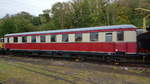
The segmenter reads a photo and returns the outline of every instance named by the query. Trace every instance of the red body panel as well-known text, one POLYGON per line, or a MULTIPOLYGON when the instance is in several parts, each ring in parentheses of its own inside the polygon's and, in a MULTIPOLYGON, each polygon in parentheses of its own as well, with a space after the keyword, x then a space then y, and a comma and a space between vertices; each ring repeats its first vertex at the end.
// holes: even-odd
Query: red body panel
POLYGON ((126 45, 127 48, 127 52, 135 52, 136 54, 137 50, 137 43, 127 43, 127 47, 126 45))
POLYGON ((94 43, 20 43, 14 44, 16 43, 10 44, 12 43, 6 44, 5 43, 5 48, 11 49, 28 50, 53 50, 68 51, 77 51, 81 52, 79 51, 95 52, 116 52, 116 49, 118 49, 118 51, 121 51, 129 53, 136 53, 136 42, 131 42, 127 43, 123 42, 122 43, 118 43, 108 42, 110 43, 102 42, 94 42, 96 43, 92 42, 94 43))
POLYGON ((127 52, 127 44, 123 43, 116 43, 116 46, 115 44, 116 51, 127 52))

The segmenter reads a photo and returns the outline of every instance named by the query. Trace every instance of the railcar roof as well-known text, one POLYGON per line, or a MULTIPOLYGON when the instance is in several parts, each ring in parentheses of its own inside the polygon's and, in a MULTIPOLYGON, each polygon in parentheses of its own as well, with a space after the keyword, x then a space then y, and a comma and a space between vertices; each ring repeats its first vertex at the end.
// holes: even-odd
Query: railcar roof
POLYGON ((114 25, 110 26, 106 26, 92 27, 80 28, 70 29, 56 30, 40 31, 34 32, 27 32, 19 33, 7 34, 4 36, 9 36, 22 35, 35 34, 41 34, 50 33, 54 33, 67 32, 72 32, 85 31, 99 30, 106 29, 118 29, 131 28, 136 28, 136 26, 132 25, 114 25))

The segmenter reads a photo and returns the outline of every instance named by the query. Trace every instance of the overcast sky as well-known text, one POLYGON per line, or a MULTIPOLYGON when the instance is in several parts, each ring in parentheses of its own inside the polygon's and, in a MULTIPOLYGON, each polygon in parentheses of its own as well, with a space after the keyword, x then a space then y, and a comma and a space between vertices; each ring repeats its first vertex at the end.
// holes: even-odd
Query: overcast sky
POLYGON ((24 11, 28 12, 33 15, 37 15, 43 12, 42 11, 42 10, 49 9, 51 8, 54 3, 59 2, 65 2, 70 0, 0 0, 0 17, 2 17, 6 15, 7 14, 15 14, 19 12, 24 11))

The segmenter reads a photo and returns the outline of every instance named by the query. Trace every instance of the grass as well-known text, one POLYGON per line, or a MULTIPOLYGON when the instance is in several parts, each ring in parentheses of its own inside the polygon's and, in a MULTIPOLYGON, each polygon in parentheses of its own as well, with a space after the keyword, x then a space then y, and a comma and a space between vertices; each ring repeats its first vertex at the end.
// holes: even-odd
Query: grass
POLYGON ((62 83, 66 84, 66 82, 64 81, 58 81, 60 80, 56 81, 54 78, 43 76, 45 75, 41 75, 27 70, 21 69, 23 68, 18 68, 12 65, 8 65, 10 64, 4 62, 0 62, 0 80, 4 82, 9 80, 14 79, 21 81, 23 82, 21 83, 27 82, 29 84, 47 84, 55 82, 55 83, 60 84, 64 84, 62 83))
POLYGON ((7 84, 75 84, 73 83, 80 84, 91 84, 95 83, 99 84, 150 84, 150 77, 137 76, 133 75, 122 74, 114 73, 109 73, 98 71, 84 70, 76 68, 72 68, 63 66, 47 65, 35 64, 20 62, 7 61, 2 59, 0 59, 0 81, 4 82, 7 84))

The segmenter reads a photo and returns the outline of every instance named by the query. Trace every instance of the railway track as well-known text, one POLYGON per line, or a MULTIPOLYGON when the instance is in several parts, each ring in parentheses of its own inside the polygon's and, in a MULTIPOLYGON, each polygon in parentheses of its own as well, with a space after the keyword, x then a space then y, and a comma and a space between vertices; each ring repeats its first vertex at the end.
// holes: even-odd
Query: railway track
MULTIPOLYGON (((108 65, 104 63, 98 62, 91 62, 87 60, 82 62, 75 62, 74 63, 75 59, 68 59, 70 60, 63 58, 55 58, 51 59, 47 57, 46 58, 40 57, 26 57, 14 56, 10 55, 12 56, 1 56, 0 59, 0 64, 1 68, 0 69, 0 73, 7 72, 3 75, 8 75, 13 73, 16 74, 16 73, 25 75, 23 79, 27 79, 32 81, 34 79, 29 78, 25 78, 29 76, 28 75, 32 74, 34 78, 37 77, 37 78, 42 77, 47 78, 43 80, 49 80, 54 82, 54 84, 62 84, 63 81, 64 83, 65 84, 110 84, 108 80, 109 80, 114 84, 119 84, 118 81, 123 82, 122 84, 134 84, 134 82, 128 79, 128 76, 133 77, 134 80, 136 76, 139 80, 141 78, 145 79, 145 81, 149 82, 150 81, 146 79, 148 78, 149 78, 150 74, 143 74, 146 72, 138 73, 128 71, 134 69, 135 68, 129 68, 129 70, 128 70, 121 69, 125 67, 120 67, 108 65), (61 81, 60 83, 57 81, 61 81), (5 70, 5 71, 2 70, 6 69, 5 70), (116 77, 117 74, 117 79, 116 77), (128 80, 130 81, 125 81, 128 80)), ((22 80, 14 79, 18 82, 26 83, 26 82, 26 80, 22 80)), ((150 84, 148 83, 138 82, 140 83, 135 83, 136 84, 150 84)), ((28 84, 33 84, 31 83, 27 83, 28 84)), ((24 75, 20 75, 21 77, 24 75)), ((5 81, 8 82, 10 81, 5 81)), ((8 84, 10 83, 5 83, 8 84)))
POLYGON ((143 61, 134 62, 130 61, 106 61, 98 59, 87 59, 73 58, 59 57, 51 57, 47 56, 33 55, 3 55, 0 57, 4 57, 2 56, 7 57, 12 57, 13 59, 13 56, 15 60, 15 57, 30 58, 46 59, 60 60, 71 61, 80 62, 84 62, 98 64, 112 65, 116 66, 127 67, 133 67, 146 68, 150 68, 150 63, 146 63, 143 61))

